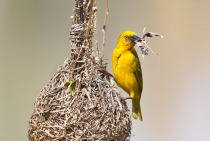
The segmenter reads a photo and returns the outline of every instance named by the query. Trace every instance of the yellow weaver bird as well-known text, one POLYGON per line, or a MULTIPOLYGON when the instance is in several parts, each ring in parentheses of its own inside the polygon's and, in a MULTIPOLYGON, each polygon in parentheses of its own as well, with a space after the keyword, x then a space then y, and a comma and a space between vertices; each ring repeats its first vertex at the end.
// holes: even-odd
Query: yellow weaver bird
POLYGON ((125 31, 119 36, 117 44, 114 50, 113 49, 112 60, 112 68, 114 73, 115 79, 117 83, 122 89, 128 93, 130 97, 124 98, 127 99, 132 99, 132 116, 136 119, 140 118, 141 122, 143 120, 140 105, 140 101, 143 85, 142 72, 140 63, 136 50, 134 49, 135 43, 136 45, 135 41, 142 39, 136 35, 133 31, 125 31))

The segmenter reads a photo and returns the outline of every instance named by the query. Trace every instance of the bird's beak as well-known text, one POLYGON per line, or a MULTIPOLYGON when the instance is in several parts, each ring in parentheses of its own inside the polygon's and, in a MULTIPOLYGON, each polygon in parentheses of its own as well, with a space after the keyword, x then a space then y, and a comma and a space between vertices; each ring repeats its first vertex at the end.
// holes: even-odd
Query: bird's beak
POLYGON ((141 41, 142 40, 139 36, 135 35, 131 36, 133 37, 130 37, 130 39, 132 42, 141 41))

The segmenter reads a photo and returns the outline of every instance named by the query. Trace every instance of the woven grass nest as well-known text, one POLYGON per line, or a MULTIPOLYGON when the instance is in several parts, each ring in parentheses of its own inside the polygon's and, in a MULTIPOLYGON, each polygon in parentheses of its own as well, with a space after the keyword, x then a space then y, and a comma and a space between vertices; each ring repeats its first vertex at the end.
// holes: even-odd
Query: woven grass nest
POLYGON ((130 112, 125 104, 121 104, 113 89, 110 85, 105 78, 106 77, 102 78, 102 76, 95 66, 90 62, 91 67, 81 71, 82 78, 78 77, 78 81, 80 81, 80 87, 76 88, 73 96, 69 93, 68 84, 64 78, 69 78, 69 70, 71 66, 71 60, 67 59, 62 66, 59 67, 57 71, 46 86, 42 89, 40 93, 36 99, 34 106, 34 111, 30 119, 29 124, 28 133, 30 141, 35 141, 37 140, 42 141, 59 140, 63 141, 68 140, 113 140, 122 141, 126 139, 130 135, 131 129, 131 125, 130 112))
POLYGON ((124 141, 131 135, 131 119, 130 112, 126 104, 120 102, 120 98, 117 96, 115 87, 110 84, 109 77, 100 71, 104 60, 98 61, 93 48, 92 47, 92 36, 88 35, 93 35, 96 21, 96 10, 95 0, 87 0, 84 2, 80 0, 75 0, 75 11, 73 23, 70 33, 71 47, 71 53, 70 58, 65 60, 63 64, 59 67, 53 76, 42 90, 35 100, 33 113, 29 121, 28 132, 28 139, 31 141, 77 141, 101 140, 108 141, 114 140, 115 141, 124 141), (82 22, 78 21, 82 20, 82 22))

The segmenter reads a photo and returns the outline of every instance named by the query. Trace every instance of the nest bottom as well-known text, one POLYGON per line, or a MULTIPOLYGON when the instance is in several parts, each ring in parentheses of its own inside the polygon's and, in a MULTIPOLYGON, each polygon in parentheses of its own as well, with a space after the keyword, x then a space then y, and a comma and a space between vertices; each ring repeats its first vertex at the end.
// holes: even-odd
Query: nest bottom
POLYGON ((97 65, 90 62, 90 67, 85 68, 80 74, 76 76, 72 79, 70 77, 72 73, 68 71, 71 67, 71 60, 67 59, 63 64, 63 65, 59 67, 57 71, 47 84, 41 91, 39 95, 38 95, 34 104, 34 110, 31 117, 29 121, 28 132, 28 137, 30 141, 48 141, 57 140, 61 141, 88 140, 106 140, 125 141, 128 136, 129 138, 131 131, 131 121, 130 112, 126 105, 122 104, 119 100, 115 93, 114 89, 102 74, 97 70, 99 69, 97 65), (74 86, 72 88, 73 93, 70 94, 69 84, 65 81, 68 79, 69 81, 74 80, 74 86))

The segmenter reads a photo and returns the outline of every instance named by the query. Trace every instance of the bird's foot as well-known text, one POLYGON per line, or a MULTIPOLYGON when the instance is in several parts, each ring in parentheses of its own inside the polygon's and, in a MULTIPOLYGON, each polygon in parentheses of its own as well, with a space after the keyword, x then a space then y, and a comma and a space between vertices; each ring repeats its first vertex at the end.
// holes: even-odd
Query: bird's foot
POLYGON ((128 99, 132 99, 132 97, 128 96, 130 97, 127 97, 123 98, 124 101, 128 99))
POLYGON ((118 92, 115 91, 115 93, 118 97, 122 103, 126 105, 126 100, 129 99, 133 99, 130 97, 125 97, 125 98, 121 96, 118 92))
POLYGON ((110 77, 112 77, 114 79, 115 83, 116 81, 113 75, 110 73, 105 69, 99 69, 100 72, 104 74, 103 75, 110 77))
POLYGON ((121 99, 122 103, 126 104, 126 100, 128 99, 132 99, 130 96, 128 97, 123 98, 125 97, 121 97, 121 99))

